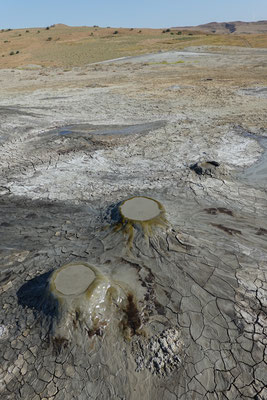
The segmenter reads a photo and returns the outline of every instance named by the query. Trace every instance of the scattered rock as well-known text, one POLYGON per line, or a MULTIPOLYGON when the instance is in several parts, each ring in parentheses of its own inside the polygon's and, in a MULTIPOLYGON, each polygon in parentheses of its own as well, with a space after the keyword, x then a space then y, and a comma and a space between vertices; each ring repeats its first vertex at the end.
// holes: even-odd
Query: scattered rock
POLYGON ((152 374, 156 374, 160 376, 165 376, 171 373, 181 365, 183 357, 183 350, 184 346, 180 332, 175 328, 171 328, 166 330, 165 330, 158 335, 152 337, 146 342, 145 342, 138 338, 133 344, 133 352, 135 356, 135 360, 137 365, 137 372, 147 368, 152 374))
POLYGON ((190 166, 190 169, 199 175, 209 175, 211 176, 215 171, 217 167, 219 167, 220 164, 218 162, 214 161, 207 161, 205 162, 198 162, 190 166))

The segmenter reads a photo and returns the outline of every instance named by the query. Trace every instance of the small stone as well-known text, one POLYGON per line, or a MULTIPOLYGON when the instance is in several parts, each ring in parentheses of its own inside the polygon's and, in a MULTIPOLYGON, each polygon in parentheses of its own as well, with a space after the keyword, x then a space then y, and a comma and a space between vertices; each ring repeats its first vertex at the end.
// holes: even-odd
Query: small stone
POLYGON ((69 365, 68 364, 65 368, 65 372, 67 376, 73 378, 75 374, 75 370, 73 366, 69 365))
POLYGON ((55 371, 54 373, 57 378, 60 378, 61 377, 63 373, 63 369, 61 364, 56 364, 55 367, 55 371))

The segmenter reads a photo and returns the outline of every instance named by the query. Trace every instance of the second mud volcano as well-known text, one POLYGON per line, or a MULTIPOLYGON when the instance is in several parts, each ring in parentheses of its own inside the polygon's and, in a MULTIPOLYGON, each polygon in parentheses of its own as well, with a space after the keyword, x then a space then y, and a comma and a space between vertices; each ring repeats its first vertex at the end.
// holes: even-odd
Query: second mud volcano
POLYGON ((159 227, 164 227, 168 226, 165 214, 165 210, 162 204, 156 200, 148 197, 142 196, 135 196, 124 201, 120 204, 119 209, 119 213, 121 218, 121 222, 118 227, 123 229, 128 236, 128 241, 131 246, 134 238, 134 231, 142 229, 143 234, 147 237, 152 236, 154 228, 159 227))

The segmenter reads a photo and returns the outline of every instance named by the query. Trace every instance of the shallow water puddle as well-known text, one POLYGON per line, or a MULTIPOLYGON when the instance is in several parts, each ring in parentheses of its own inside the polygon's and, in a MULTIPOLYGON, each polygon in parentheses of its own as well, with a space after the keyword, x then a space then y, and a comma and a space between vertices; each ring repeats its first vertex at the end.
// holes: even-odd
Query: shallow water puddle
POLYGON ((261 146, 264 150, 264 151, 256 163, 246 168, 245 168, 243 172, 238 174, 238 176, 242 179, 244 179, 251 184, 258 186, 265 187, 267 187, 267 137, 259 136, 261 135, 256 135, 249 133, 245 135, 254 138, 261 146))
POLYGON ((157 121, 153 122, 149 122, 140 124, 128 125, 104 125, 82 124, 69 125, 67 126, 51 130, 47 133, 51 134, 62 135, 62 136, 67 135, 83 136, 92 135, 122 135, 141 134, 148 133, 149 131, 158 129, 164 127, 167 123, 164 121, 157 121))

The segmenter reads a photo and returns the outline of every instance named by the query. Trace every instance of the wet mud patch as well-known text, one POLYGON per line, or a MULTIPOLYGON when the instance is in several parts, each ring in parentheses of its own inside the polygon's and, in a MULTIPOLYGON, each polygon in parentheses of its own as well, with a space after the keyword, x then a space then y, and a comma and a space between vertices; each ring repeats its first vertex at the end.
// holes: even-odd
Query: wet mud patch
POLYGON ((262 147, 263 151, 258 160, 250 166, 245 168, 242 172, 238 173, 238 177, 253 186, 267 188, 267 136, 260 135, 245 131, 241 131, 241 134, 246 137, 248 137, 257 141, 261 147, 262 147))
POLYGON ((219 208, 208 208, 204 209, 205 212, 211 215, 217 215, 221 213, 221 214, 225 214, 231 216, 233 216, 233 212, 230 210, 226 208, 222 207, 217 207, 219 208))
POLYGON ((234 228, 227 227, 221 224, 216 224, 212 223, 212 225, 221 230, 229 234, 229 235, 238 234, 242 234, 242 232, 241 231, 234 228))
POLYGON ((166 125, 166 121, 156 121, 154 122, 149 122, 140 124, 128 125, 104 125, 82 124, 68 125, 64 127, 59 128, 46 132, 41 135, 52 135, 67 136, 71 135, 75 137, 102 136, 125 136, 137 134, 145 134, 149 132, 163 127, 166 125))
POLYGON ((261 98, 267 98, 267 87, 257 87, 253 88, 249 88, 243 89, 239 92, 245 95, 251 96, 255 96, 261 98))

